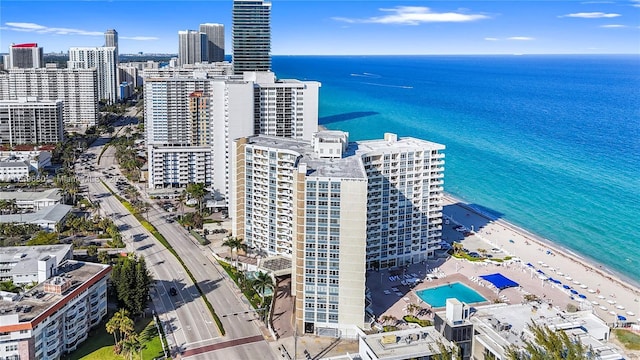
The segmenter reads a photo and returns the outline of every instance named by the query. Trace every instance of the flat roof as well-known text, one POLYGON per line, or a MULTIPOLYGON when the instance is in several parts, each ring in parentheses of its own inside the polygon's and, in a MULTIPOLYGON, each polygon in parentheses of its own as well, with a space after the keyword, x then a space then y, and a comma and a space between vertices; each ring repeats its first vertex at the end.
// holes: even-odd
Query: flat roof
POLYGON ((447 340, 432 326, 425 327, 373 334, 360 337, 374 353, 378 358, 383 359, 387 357, 392 357, 395 359, 435 355, 440 353, 439 343, 445 346, 451 346, 451 343, 447 340))
POLYGON ((58 271, 56 275, 57 280, 67 281, 71 283, 71 287, 62 294, 46 293, 44 290, 45 284, 50 281, 53 277, 44 282, 39 284, 23 294, 23 296, 17 301, 0 300, 0 318, 8 316, 1 320, 0 331, 4 332, 8 331, 15 331, 15 325, 32 322, 29 324, 24 324, 24 329, 29 329, 36 325, 63 305, 67 301, 61 302, 66 298, 71 299, 90 286, 97 282, 111 271, 111 267, 107 265, 77 261, 73 260, 67 260, 58 267, 58 271), (11 315, 17 315, 18 321, 13 323, 8 323, 7 321, 11 315))
POLYGON ((32 274, 38 272, 38 260, 48 256, 56 256, 56 264, 61 263, 68 254, 72 254, 72 244, 59 244, 57 245, 27 246, 5 247, 0 247, 0 268, 11 268, 7 274, 13 275, 16 274, 32 274))
POLYGON ((45 207, 33 213, 20 214, 2 215, 0 218, 0 223, 41 223, 45 222, 52 223, 59 223, 71 210, 73 206, 62 204, 57 204, 45 207))
POLYGON ((22 191, 22 192, 15 191, 9 192, 0 192, 0 199, 14 199, 17 201, 34 201, 46 199, 56 200, 60 200, 62 197, 59 192, 59 188, 52 188, 43 191, 37 192, 22 191))

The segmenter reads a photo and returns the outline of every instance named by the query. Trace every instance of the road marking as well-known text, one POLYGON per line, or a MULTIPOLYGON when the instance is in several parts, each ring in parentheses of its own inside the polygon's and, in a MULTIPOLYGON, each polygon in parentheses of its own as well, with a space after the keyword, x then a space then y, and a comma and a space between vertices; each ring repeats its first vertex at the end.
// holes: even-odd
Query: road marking
POLYGON ((185 350, 182 354, 183 358, 184 357, 192 356, 208 352, 241 345, 262 341, 264 341, 263 335, 257 335, 255 336, 238 339, 231 340, 215 344, 203 346, 198 348, 185 350))

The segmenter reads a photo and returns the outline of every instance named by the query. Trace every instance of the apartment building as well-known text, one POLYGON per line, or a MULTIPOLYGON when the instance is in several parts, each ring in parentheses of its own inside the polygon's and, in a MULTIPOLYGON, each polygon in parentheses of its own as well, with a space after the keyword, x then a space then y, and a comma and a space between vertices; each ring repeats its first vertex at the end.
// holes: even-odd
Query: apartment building
POLYGON ((16 100, 22 97, 36 97, 42 100, 62 100, 64 104, 63 118, 65 127, 69 129, 84 128, 95 125, 99 116, 98 106, 97 73, 95 69, 69 69, 47 68, 39 68, 35 69, 11 69, 4 73, 0 73, 0 100, 16 100))
POLYGON ((73 258, 73 246, 69 244, 63 244, 59 245, 35 246, 22 246, 4 247, 0 248, 0 281, 11 281, 15 284, 22 284, 41 283, 47 279, 46 272, 51 266, 57 267, 63 262, 73 258), (48 266, 40 261, 44 258, 53 259, 48 262, 48 266))
POLYGON ((25 97, 14 100, 0 100, 0 144, 7 144, 11 146, 22 144, 52 144, 63 141, 64 137, 63 130, 63 100, 39 100, 34 97, 25 97))
POLYGON ((179 42, 178 57, 180 65, 208 62, 208 53, 209 55, 208 47, 207 34, 201 31, 189 30, 179 31, 178 34, 179 42))
POLYGON ((208 50, 208 61, 212 63, 215 62, 220 62, 224 61, 225 53, 225 48, 224 25, 216 23, 205 23, 199 25, 199 31, 206 34, 207 38, 208 50))
POLYGON ((179 173, 171 157, 181 159, 181 171, 186 171, 212 187, 217 200, 228 199, 230 175, 228 171, 230 162, 230 150, 234 139, 261 133, 277 136, 310 139, 313 129, 317 129, 319 83, 311 81, 277 80, 272 73, 246 73, 242 75, 221 75, 217 70, 229 68, 212 66, 186 71, 182 69, 153 69, 145 72, 145 115, 149 164, 149 188, 182 187, 189 183, 187 175, 178 178, 170 173, 179 173), (204 163, 196 164, 194 160, 204 160, 204 163), (205 154, 208 149, 210 154, 208 159, 205 154), (200 155, 190 155, 195 151, 200 155))
POLYGON ((271 2, 262 0, 234 0, 232 12, 232 59, 235 73, 238 74, 249 71, 271 71, 271 2))
POLYGON ((70 69, 90 69, 95 68, 97 75, 97 84, 98 100, 110 103, 115 103, 118 99, 119 92, 118 87, 117 47, 72 47, 69 51, 69 59, 66 66, 70 69))
POLYGON ((309 334, 334 329, 344 336, 354 332, 354 327, 366 327, 368 323, 365 312, 365 274, 367 269, 394 267, 421 261, 432 255, 440 240, 440 232, 436 231, 442 219, 442 201, 443 145, 412 138, 398 139, 395 134, 385 134, 385 139, 348 143, 348 134, 340 131, 322 131, 314 134, 312 141, 299 140, 260 135, 236 140, 233 150, 231 202, 232 232, 245 240, 249 247, 273 255, 283 255, 293 258, 292 287, 296 302, 296 327, 309 334))
POLYGON ((44 256, 38 260, 38 273, 45 279, 21 296, 11 293, 3 292, 0 302, 0 333, 4 334, 0 340, 0 359, 59 359, 63 354, 75 350, 79 344, 86 340, 90 329, 98 325, 107 313, 107 279, 111 270, 110 266, 106 265, 67 260, 57 265, 56 257, 44 256))
POLYGON ((43 52, 43 48, 39 47, 37 43, 26 43, 24 44, 11 44, 9 48, 8 64, 5 63, 5 69, 14 68, 40 68, 44 67, 43 52))

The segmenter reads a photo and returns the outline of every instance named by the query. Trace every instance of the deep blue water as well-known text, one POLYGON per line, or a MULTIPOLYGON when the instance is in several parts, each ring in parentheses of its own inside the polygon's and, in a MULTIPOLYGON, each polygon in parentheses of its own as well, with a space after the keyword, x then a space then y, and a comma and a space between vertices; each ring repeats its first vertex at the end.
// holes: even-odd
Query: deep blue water
POLYGON ((352 140, 381 138, 384 132, 394 132, 401 136, 414 136, 446 145, 445 191, 467 201, 490 209, 505 219, 586 257, 596 261, 636 282, 640 282, 640 232, 635 229, 640 223, 640 56, 610 56, 577 55, 573 56, 300 56, 277 56, 273 58, 273 69, 279 78, 293 78, 320 81, 320 123, 328 128, 348 131, 352 140))

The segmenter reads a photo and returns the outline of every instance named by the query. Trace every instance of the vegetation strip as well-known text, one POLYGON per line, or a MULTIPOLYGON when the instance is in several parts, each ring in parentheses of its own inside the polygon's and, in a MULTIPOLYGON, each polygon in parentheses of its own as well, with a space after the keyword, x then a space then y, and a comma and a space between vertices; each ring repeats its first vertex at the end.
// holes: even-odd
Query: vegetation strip
POLYGON ((104 181, 100 180, 103 185, 121 202, 126 209, 130 211, 143 226, 146 229, 170 252, 173 254, 182 266, 194 284, 197 290, 200 294, 215 321, 222 336, 226 334, 222 323, 210 302, 206 297, 195 278, 181 258, 166 239, 152 224, 147 221, 138 213, 134 210, 130 203, 115 193, 104 181))

